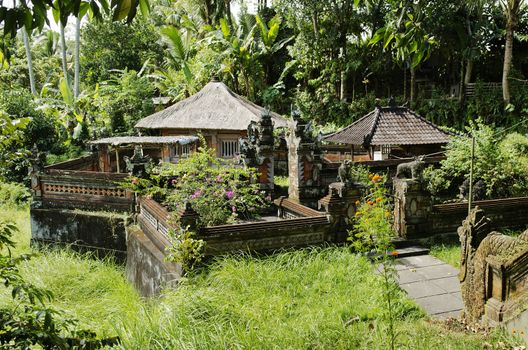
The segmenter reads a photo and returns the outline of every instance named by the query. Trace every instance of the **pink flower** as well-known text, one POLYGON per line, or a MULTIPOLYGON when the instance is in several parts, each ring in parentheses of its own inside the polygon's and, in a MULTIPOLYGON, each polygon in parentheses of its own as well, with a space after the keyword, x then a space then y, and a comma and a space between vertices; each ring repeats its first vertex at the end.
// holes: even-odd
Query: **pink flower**
POLYGON ((233 198, 235 193, 233 192, 235 191, 230 190, 225 192, 226 197, 230 200, 233 198))
POLYGON ((197 199, 195 198, 201 197, 199 196, 203 193, 202 192, 201 190, 196 190, 191 196, 192 199, 197 199))
POLYGON ((232 206, 232 211, 234 214, 237 210, 236 211, 236 206, 232 206))

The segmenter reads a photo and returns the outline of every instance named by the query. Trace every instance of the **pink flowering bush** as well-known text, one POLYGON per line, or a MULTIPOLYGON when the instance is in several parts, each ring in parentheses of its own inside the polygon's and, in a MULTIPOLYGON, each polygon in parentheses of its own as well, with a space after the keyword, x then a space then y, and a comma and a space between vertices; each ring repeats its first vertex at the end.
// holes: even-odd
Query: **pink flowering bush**
POLYGON ((154 198, 174 211, 181 209, 187 201, 200 216, 198 226, 204 227, 225 224, 253 218, 258 215, 258 210, 268 205, 269 201, 259 189, 257 184, 252 181, 258 177, 255 169, 237 166, 231 161, 215 158, 214 150, 202 147, 186 159, 182 159, 177 164, 165 163, 153 169, 148 180, 141 179, 142 194, 156 194, 154 198))

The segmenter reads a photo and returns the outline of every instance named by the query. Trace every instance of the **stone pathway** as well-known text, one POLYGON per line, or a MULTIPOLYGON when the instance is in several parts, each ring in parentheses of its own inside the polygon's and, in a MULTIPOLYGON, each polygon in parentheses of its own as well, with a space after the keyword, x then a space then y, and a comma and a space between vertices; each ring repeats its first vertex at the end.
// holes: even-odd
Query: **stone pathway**
POLYGON ((396 269, 398 273, 400 287, 418 304, 424 308, 427 313, 436 318, 459 317, 463 307, 458 276, 458 270, 452 266, 436 258, 429 255, 420 255, 396 259, 396 269))

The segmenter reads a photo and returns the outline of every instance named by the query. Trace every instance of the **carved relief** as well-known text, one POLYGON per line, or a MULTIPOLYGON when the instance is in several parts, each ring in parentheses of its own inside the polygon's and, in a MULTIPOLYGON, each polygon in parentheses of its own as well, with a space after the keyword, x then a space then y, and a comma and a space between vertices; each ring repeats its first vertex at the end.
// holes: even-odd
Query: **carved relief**
MULTIPOLYGON (((486 302, 492 294, 487 290, 490 283, 489 278, 488 258, 493 257, 501 259, 507 259, 517 253, 528 250, 528 229, 517 238, 504 235, 498 232, 490 232, 490 220, 484 214, 482 210, 476 207, 470 213, 463 223, 458 229, 458 233, 461 244, 461 259, 459 279, 461 284, 462 297, 465 305, 464 314, 466 318, 469 322, 480 322, 484 313, 486 302)), ((502 291, 498 294, 505 295, 507 291, 502 291)), ((499 288, 505 288, 501 282, 499 288)))

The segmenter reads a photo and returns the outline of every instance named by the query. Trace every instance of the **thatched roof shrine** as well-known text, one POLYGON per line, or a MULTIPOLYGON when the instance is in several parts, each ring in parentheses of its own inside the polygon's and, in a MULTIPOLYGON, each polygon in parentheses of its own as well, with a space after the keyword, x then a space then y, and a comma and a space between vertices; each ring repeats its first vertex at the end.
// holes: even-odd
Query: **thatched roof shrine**
MULTIPOLYGON (((224 83, 212 80, 201 91, 165 109, 140 120, 135 126, 138 128, 151 129, 185 129, 206 130, 210 129, 219 130, 233 130, 242 131, 246 130, 251 121, 258 121, 264 108, 255 104, 243 97, 234 93, 224 83)), ((286 126, 286 119, 275 113, 271 112, 272 117, 275 127, 282 127, 286 126)))
POLYGON ((330 135, 324 137, 324 141, 354 145, 360 145, 366 148, 379 145, 419 145, 446 144, 449 140, 450 134, 444 131, 406 107, 388 106, 390 107, 377 107, 371 112, 355 122, 344 128, 330 135))

